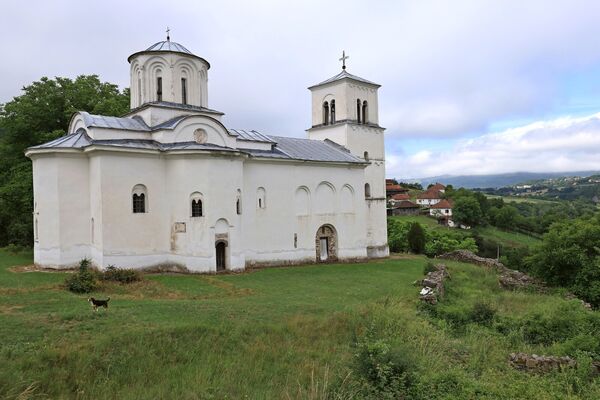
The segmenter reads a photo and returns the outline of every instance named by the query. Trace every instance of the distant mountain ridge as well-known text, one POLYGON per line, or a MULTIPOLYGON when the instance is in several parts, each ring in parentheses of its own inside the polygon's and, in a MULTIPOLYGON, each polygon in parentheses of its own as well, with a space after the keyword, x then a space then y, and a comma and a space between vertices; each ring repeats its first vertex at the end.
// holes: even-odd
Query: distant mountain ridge
POLYGON ((600 171, 575 171, 573 172, 540 173, 528 172, 520 172, 499 174, 481 175, 463 175, 459 176, 445 175, 415 179, 410 181, 416 181, 420 183, 425 187, 430 184, 438 182, 448 185, 449 184, 457 188, 462 187, 470 189, 479 188, 497 188, 514 185, 527 182, 532 180, 556 178, 572 176, 586 177, 600 173, 600 171))

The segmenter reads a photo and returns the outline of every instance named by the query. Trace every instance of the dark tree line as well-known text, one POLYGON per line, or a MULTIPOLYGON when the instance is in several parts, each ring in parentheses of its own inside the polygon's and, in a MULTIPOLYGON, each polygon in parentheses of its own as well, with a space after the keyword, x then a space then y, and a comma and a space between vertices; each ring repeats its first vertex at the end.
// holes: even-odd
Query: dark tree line
POLYGON ((9 102, 0 105, 0 247, 12 244, 31 247, 33 235, 32 220, 33 202, 31 161, 24 156, 25 149, 49 141, 66 134, 71 116, 77 111, 86 111, 91 113, 117 116, 126 113, 129 109, 129 89, 120 91, 117 85, 100 81, 98 75, 85 76, 81 75, 75 79, 61 78, 50 79, 45 77, 23 88, 23 93, 9 102))

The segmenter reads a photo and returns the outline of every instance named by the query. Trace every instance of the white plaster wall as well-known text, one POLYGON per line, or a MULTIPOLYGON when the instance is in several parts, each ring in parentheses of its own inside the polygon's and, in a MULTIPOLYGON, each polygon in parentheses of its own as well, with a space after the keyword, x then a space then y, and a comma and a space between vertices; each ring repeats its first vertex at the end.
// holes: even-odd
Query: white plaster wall
POLYGON ((366 235, 365 202, 358 189, 363 183, 363 167, 329 166, 305 163, 271 162, 260 160, 249 160, 245 162, 244 181, 244 198, 245 208, 243 213, 245 246, 247 264, 281 262, 315 262, 315 239, 318 228, 324 224, 331 224, 336 228, 338 235, 338 255, 339 259, 361 258, 366 257, 366 235), (334 188, 332 210, 320 209, 316 205, 317 187, 325 181, 334 188), (310 200, 308 215, 297 215, 295 197, 296 189, 301 186, 306 187, 310 192, 309 196, 310 200), (354 212, 342 213, 340 192, 344 184, 354 188, 354 212), (260 186, 266 191, 266 208, 258 208, 257 190, 260 186), (297 248, 294 247, 294 234, 297 234, 297 248))
POLYGON ((74 266, 83 258, 91 256, 89 246, 91 232, 90 227, 89 174, 87 157, 82 154, 71 154, 63 153, 59 155, 50 154, 33 156, 34 184, 34 225, 37 219, 37 239, 34 245, 34 261, 49 267, 74 266))
POLYGON ((336 109, 336 121, 348 120, 357 121, 357 114, 356 103, 357 99, 361 99, 361 114, 362 112, 362 102, 366 100, 368 103, 368 123, 379 124, 378 113, 378 95, 376 86, 364 84, 345 79, 311 89, 311 106, 312 126, 323 125, 323 105, 324 101, 331 102, 331 99, 335 99, 336 109))

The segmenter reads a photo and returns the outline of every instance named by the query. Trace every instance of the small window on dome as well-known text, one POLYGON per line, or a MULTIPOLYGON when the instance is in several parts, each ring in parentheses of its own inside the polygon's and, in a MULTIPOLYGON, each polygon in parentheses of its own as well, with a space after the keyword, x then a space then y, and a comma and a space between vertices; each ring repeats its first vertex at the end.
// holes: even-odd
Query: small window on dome
POLYGON ((187 79, 185 78, 181 78, 181 82, 182 100, 182 104, 187 104, 187 79))
POLYGON ((162 77, 157 77, 157 101, 162 101, 162 77))

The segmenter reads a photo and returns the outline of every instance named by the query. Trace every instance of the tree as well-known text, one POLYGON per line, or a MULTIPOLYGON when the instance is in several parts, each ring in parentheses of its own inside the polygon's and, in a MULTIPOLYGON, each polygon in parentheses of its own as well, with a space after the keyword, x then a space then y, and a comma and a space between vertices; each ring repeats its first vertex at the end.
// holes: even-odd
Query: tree
POLYGON ((425 250, 425 246, 426 240, 425 233, 422 227, 418 222, 414 222, 411 226, 408 235, 408 242, 410 251, 417 254, 421 254, 425 250))
POLYGON ((495 212, 494 221, 496 226, 503 229, 513 229, 519 216, 518 210, 510 205, 506 205, 495 212))
POLYGON ((526 264, 531 271, 551 285, 563 286, 573 289, 586 300, 593 302, 596 306, 600 305, 600 213, 592 217, 583 217, 573 220, 566 220, 553 224, 543 238, 542 243, 532 251, 532 255, 526 259, 526 264))
POLYGON ((483 214, 479 202, 475 198, 468 196, 464 196, 459 198, 454 202, 453 213, 453 218, 460 223, 472 226, 474 226, 482 223, 483 219, 483 214))
POLYGON ((33 232, 32 225, 32 213, 33 203, 31 162, 23 154, 27 148, 56 138, 65 134, 74 111, 87 111, 95 114, 112 115, 122 115, 129 110, 129 89, 120 91, 116 85, 100 81, 96 75, 78 77, 74 80, 63 78, 50 79, 45 77, 23 88, 23 94, 0 106, 0 247, 11 243, 26 246, 31 245, 33 232))

